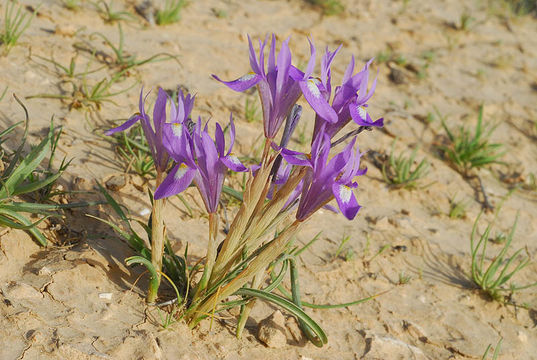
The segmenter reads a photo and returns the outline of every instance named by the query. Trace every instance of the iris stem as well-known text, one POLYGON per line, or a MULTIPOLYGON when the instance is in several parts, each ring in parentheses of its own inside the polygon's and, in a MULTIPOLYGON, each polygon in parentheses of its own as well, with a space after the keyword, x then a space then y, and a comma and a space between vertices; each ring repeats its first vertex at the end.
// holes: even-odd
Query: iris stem
POLYGON ((218 214, 214 213, 209 213, 209 240, 206 258, 206 262, 201 280, 199 282, 194 296, 194 300, 203 295, 203 291, 206 289, 209 280, 215 263, 217 252, 217 246, 216 237, 218 226, 218 214))
MULTIPOLYGON (((162 213, 165 199, 153 200, 152 214, 151 235, 151 260, 152 264, 156 270, 157 281, 151 283, 155 284, 149 287, 146 301, 150 304, 154 303, 158 294, 158 289, 160 285, 164 248, 165 228, 162 213)), ((163 171, 157 171, 156 184, 157 189, 163 180, 163 171)))
POLYGON ((331 143, 331 148, 332 148, 348 139, 348 138, 359 134, 365 130, 371 131, 369 130, 373 129, 369 126, 360 126, 360 127, 346 134, 337 140, 331 143))

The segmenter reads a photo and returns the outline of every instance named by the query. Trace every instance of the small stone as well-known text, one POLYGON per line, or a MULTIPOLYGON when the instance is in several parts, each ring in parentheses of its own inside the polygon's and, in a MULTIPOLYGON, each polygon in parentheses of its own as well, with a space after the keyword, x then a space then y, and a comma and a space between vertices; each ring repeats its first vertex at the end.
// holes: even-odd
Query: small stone
POLYGON ((93 185, 92 185, 91 181, 88 180, 82 177, 78 176, 73 181, 73 186, 74 190, 81 191, 89 191, 93 189, 93 185))
POLYGON ((527 334, 522 331, 518 331, 517 334, 518 339, 523 343, 526 343, 528 339, 527 334))
POLYGON ((304 339, 303 333, 302 332, 298 324, 297 320, 293 317, 289 317, 286 322, 286 327, 289 332, 294 340, 298 343, 301 343, 304 339))
POLYGON ((280 348, 284 347, 287 343, 287 338, 285 334, 285 319, 283 315, 280 311, 277 311, 259 323, 257 338, 267 346, 271 348, 280 348))
POLYGON ((125 176, 121 175, 115 175, 117 176, 113 176, 107 180, 105 184, 107 189, 108 189, 112 191, 118 191, 122 189, 122 188, 126 186, 126 181, 125 176))
POLYGON ((7 289, 4 290, 5 297, 11 300, 30 299, 40 299, 44 297, 38 290, 31 286, 27 284, 23 283, 18 283, 13 281, 8 284, 7 289))
POLYGON ((100 299, 111 300, 112 298, 112 293, 100 293, 99 296, 100 299))
POLYGON ((406 79, 405 75, 403 71, 395 67, 392 67, 390 70, 389 79, 394 83, 398 85, 406 83, 406 79))
POLYGON ((56 35, 60 35, 68 37, 72 37, 76 34, 77 30, 76 29, 73 25, 69 24, 65 24, 63 25, 57 25, 55 29, 55 33, 56 35))
POLYGON ((49 276, 53 274, 54 273, 49 267, 45 266, 43 266, 43 267, 39 269, 38 274, 39 275, 45 276, 49 276))
POLYGON ((366 341, 370 342, 371 346, 369 351, 362 357, 364 360, 383 359, 389 359, 400 360, 407 359, 426 360, 427 358, 421 349, 395 338, 387 336, 380 336, 376 334, 368 334, 366 341))
POLYGON ((151 210, 148 208, 143 208, 140 212, 140 216, 146 216, 150 214, 151 214, 151 210))

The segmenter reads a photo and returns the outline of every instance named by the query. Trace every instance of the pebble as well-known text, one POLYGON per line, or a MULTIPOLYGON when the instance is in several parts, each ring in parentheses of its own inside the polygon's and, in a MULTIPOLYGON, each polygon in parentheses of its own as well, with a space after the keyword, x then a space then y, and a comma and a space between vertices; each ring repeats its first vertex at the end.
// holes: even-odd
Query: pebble
POLYGON ((13 281, 8 284, 7 289, 4 289, 4 293, 6 297, 11 300, 30 299, 40 299, 44 296, 36 289, 28 284, 15 282, 13 281))
POLYGON ((302 332, 295 317, 289 317, 286 322, 286 327, 289 332, 294 340, 298 343, 301 343, 304 339, 304 337, 302 332))
POLYGON ((121 175, 115 175, 108 179, 105 184, 107 189, 111 190, 112 191, 118 191, 125 187, 126 185, 126 181, 125 176, 121 175))
POLYGON ((281 348, 287 345, 287 338, 285 334, 285 319, 282 313, 278 310, 268 317, 263 320, 259 323, 257 338, 267 346, 271 348, 281 348))
POLYGON ((112 293, 100 293, 99 296, 100 300, 101 299, 111 300, 112 298, 112 293))
POLYGON ((374 334, 368 336, 370 343, 370 350, 362 359, 387 359, 400 360, 406 359, 427 360, 426 356, 421 349, 397 339, 386 336, 381 336, 374 334))
POLYGON ((73 181, 73 186, 74 190, 81 191, 89 191, 93 189, 93 187, 91 181, 90 181, 85 178, 78 176, 73 181))
POLYGON ((56 35, 60 35, 68 37, 72 37, 76 34, 77 30, 76 29, 73 25, 69 24, 64 24, 66 25, 57 25, 55 29, 55 33, 56 35))

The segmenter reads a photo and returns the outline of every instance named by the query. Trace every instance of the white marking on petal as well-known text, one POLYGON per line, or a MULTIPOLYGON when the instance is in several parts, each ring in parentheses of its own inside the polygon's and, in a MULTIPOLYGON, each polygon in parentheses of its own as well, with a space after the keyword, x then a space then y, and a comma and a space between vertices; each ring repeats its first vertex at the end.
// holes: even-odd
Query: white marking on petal
POLYGON ((231 153, 228 157, 228 160, 232 163, 236 165, 242 165, 242 164, 238 158, 238 157, 232 154, 231 153))
POLYGON ((366 121, 367 119, 367 112, 363 106, 357 106, 357 110, 359 115, 362 120, 366 121))
POLYGON ((343 185, 342 184, 339 188, 339 194, 341 199, 343 203, 348 203, 350 200, 352 195, 352 191, 350 187, 343 185))
POLYGON ((181 180, 184 176, 188 170, 188 166, 183 163, 184 164, 181 164, 178 170, 174 176, 174 179, 177 181, 181 180))
POLYGON ((182 133, 183 125, 179 123, 173 123, 172 126, 172 131, 174 136, 177 137, 181 137, 182 135, 182 133))
POLYGON ((300 160, 308 160, 308 156, 307 158, 306 154, 298 154, 294 156, 296 157, 294 158, 296 158, 300 160))
POLYGON ((251 72, 247 74, 238 79, 238 81, 243 82, 245 82, 250 80, 254 78, 256 74, 251 72))
POLYGON ((313 95, 314 97, 319 98, 321 94, 319 89, 314 79, 309 79, 307 82, 307 86, 309 90, 313 95))

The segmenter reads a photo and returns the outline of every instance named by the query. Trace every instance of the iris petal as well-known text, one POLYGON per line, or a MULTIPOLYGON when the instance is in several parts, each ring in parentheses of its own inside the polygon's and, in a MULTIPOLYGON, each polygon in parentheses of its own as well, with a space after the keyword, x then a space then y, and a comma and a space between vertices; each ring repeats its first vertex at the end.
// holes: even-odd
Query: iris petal
POLYGON ((343 185, 345 184, 334 183, 332 187, 332 191, 340 209, 343 214, 347 219, 352 220, 356 215, 361 207, 358 203, 352 190, 349 186, 343 185))
POLYGON ((157 189, 154 194, 154 198, 158 200, 164 198, 178 194, 185 190, 191 184, 195 174, 196 170, 189 167, 185 163, 175 166, 157 189))

